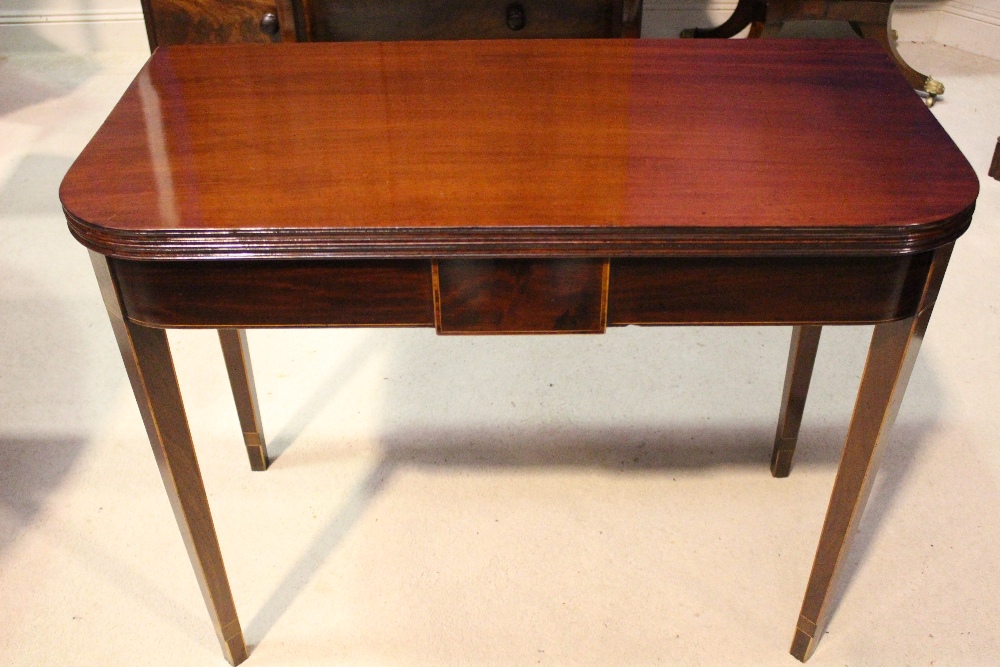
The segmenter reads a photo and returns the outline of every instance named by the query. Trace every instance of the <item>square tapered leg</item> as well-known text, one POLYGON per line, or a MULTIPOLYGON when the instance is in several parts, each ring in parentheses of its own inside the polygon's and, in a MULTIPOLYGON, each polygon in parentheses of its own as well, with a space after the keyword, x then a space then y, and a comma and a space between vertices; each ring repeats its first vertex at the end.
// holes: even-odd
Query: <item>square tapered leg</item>
POLYGON ((245 330, 241 329, 219 329, 218 332, 247 452, 252 471, 265 471, 270 463, 265 442, 245 330))
POLYGON ((815 360, 822 326, 795 326, 793 329, 779 419, 771 460, 771 472, 774 477, 787 477, 790 471, 815 360))
POLYGON ((869 495, 893 424, 915 362, 952 249, 950 245, 935 252, 916 314, 912 317, 875 326, 854 412, 836 478, 791 648, 792 655, 803 662, 809 658, 825 630, 832 607, 831 592, 837 589, 845 559, 849 552, 869 495))
POLYGON ((232 596, 177 381, 165 330, 134 324, 124 314, 115 281, 106 257, 91 252, 93 264, 126 369, 169 500, 225 657, 234 666, 244 661, 248 654, 232 596))

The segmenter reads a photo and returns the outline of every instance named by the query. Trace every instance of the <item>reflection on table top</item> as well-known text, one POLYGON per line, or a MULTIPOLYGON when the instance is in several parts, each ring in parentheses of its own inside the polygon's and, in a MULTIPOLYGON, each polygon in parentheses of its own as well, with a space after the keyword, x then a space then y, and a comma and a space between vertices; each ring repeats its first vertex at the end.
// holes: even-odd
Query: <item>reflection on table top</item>
POLYGON ((396 255, 549 253, 557 255, 883 253, 932 249, 965 231, 979 187, 974 171, 878 46, 868 41, 531 40, 170 47, 156 52, 67 175, 60 193, 74 233, 96 251, 123 257, 283 257, 396 255))

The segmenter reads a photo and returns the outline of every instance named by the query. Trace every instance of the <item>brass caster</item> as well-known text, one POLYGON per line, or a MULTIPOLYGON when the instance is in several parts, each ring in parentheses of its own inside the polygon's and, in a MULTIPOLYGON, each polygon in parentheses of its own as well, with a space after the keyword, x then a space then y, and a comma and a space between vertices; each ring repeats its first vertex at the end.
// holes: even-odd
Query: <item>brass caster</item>
POLYGON ((927 95, 924 99, 925 104, 929 108, 933 106, 938 96, 943 94, 945 89, 943 84, 936 80, 930 77, 926 77, 923 88, 927 95))
POLYGON ((931 96, 936 96, 944 94, 945 89, 944 85, 940 82, 930 77, 927 77, 924 83, 924 90, 931 96))
POLYGON ((681 38, 695 38, 696 34, 697 28, 691 28, 687 29, 683 29, 678 36, 681 38))

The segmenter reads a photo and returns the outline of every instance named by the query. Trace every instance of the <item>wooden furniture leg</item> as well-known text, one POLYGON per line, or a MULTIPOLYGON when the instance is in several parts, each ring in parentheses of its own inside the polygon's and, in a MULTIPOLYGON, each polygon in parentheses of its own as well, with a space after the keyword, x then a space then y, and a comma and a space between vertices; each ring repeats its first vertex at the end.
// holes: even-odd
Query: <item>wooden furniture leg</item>
POLYGON ((848 20, 855 32, 860 36, 878 41, 894 60, 897 66, 912 87, 927 93, 926 102, 931 107, 937 96, 944 94, 944 86, 933 78, 918 72, 905 62, 896 50, 893 32, 889 27, 891 16, 888 2, 843 2, 836 0, 828 0, 818 3, 805 3, 794 0, 782 0, 767 2, 760 0, 739 0, 733 14, 722 25, 710 29, 692 28, 683 30, 679 36, 683 38, 731 38, 749 25, 749 38, 774 37, 780 32, 781 24, 786 20, 835 19, 848 20))
POLYGON ((803 662, 809 658, 823 634, 831 611, 831 592, 837 588, 844 560, 849 551, 874 480, 888 436, 902 400, 952 249, 952 245, 936 250, 916 315, 902 320, 876 325, 849 430, 791 648, 791 654, 803 662))
POLYGON ((996 180, 1000 180, 1000 138, 998 138, 994 154, 988 170, 988 175, 996 180))
POLYGON ((643 0, 624 0, 623 5, 622 20, 621 37, 626 38, 640 38, 642 21, 643 0))
POLYGON ((912 87, 927 93, 928 106, 932 105, 936 97, 944 93, 944 85, 931 77, 917 71, 904 61, 897 51, 894 41, 891 37, 888 23, 852 22, 853 29, 864 37, 878 41, 894 60, 898 68, 912 87))
POLYGON ((218 332, 247 452, 252 471, 265 471, 269 464, 269 458, 267 453, 245 330, 241 329, 219 329, 218 332))
POLYGON ((755 0, 739 0, 733 14, 722 24, 716 27, 707 29, 691 28, 682 30, 679 36, 683 38, 731 38, 749 25, 754 17, 754 10, 755 0))
POLYGON ((793 328, 779 418, 771 460, 771 472, 774 477, 788 477, 794 453, 822 329, 821 326, 804 325, 793 328))
POLYGON ((755 38, 773 38, 778 36, 783 26, 783 22, 767 22, 765 13, 761 12, 754 19, 750 26, 750 30, 747 37, 752 39, 755 38))
POLYGON ((91 251, 92 261, 111 322, 167 494, 225 657, 234 666, 244 661, 248 654, 229 585, 175 374, 165 330, 141 326, 127 320, 124 315, 116 284, 106 258, 91 251))

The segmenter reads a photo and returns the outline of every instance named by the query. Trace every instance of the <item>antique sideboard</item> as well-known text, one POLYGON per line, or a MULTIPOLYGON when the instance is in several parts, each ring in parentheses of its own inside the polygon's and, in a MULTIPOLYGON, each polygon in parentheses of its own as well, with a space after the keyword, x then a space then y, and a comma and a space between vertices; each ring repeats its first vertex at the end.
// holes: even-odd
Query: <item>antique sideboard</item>
POLYGON ((377 0, 142 0, 150 47, 187 44, 263 43, 285 41, 383 41, 447 39, 567 38, 639 37, 643 0, 400 0, 396 2, 377 0))

